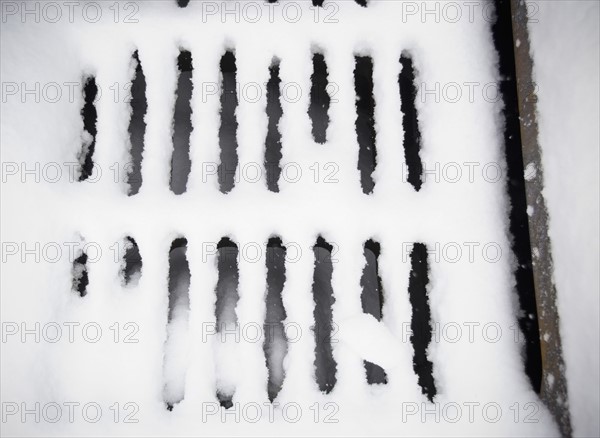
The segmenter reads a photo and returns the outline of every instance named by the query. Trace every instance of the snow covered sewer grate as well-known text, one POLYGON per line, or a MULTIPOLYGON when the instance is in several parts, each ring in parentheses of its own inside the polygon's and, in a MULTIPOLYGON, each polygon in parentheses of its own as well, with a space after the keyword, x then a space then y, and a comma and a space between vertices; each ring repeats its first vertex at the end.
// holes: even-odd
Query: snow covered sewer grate
MULTIPOLYGON (((2 428, 10 434, 178 435, 541 435, 570 433, 561 357, 542 357, 530 236, 522 153, 509 2, 297 1, 263 2, 158 0, 145 2, 2 2, 2 47, 22 68, 3 69, 3 126, 35 121, 35 129, 8 129, 3 138, 3 200, 20 218, 2 226, 12 240, 3 242, 3 267, 15 287, 2 291, 3 307, 22 307, 20 320, 3 323, 2 428)), ((542 332, 542 347, 555 343, 555 332, 542 332)))

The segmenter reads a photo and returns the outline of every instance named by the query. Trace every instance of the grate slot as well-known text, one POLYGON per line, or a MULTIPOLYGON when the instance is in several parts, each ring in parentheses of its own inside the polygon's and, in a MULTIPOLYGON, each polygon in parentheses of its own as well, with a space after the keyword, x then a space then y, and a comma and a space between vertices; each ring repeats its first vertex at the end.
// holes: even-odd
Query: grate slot
POLYGON ((189 315, 190 311, 189 290, 191 274, 187 257, 187 239, 179 238, 172 242, 169 254, 168 305, 167 340, 165 345, 164 366, 164 373, 165 383, 163 395, 168 410, 172 410, 175 405, 184 399, 185 391, 185 380, 186 370, 185 361, 180 360, 186 355, 189 315))
POLYGON ((402 68, 399 78, 399 85, 401 101, 401 111, 403 115, 404 145, 404 150, 406 163, 408 170, 407 181, 414 187, 416 191, 419 191, 422 185, 422 177, 423 167, 419 153, 421 146, 421 136, 419 126, 417 110, 415 104, 417 96, 417 90, 415 80, 415 71, 412 58, 409 53, 405 53, 401 56, 400 61, 402 68))
POLYGON ((282 298, 282 293, 285 281, 285 264, 286 250, 280 238, 271 238, 268 243, 266 252, 267 274, 266 313, 264 328, 265 338, 263 347, 269 374, 268 379, 268 395, 271 402, 276 398, 282 386, 285 375, 283 364, 288 348, 288 344, 283 324, 287 317, 282 298))
MULTIPOLYGON (((364 246, 364 255, 366 263, 361 280, 361 285, 362 289, 361 300, 363 312, 371 315, 379 321, 382 319, 383 297, 383 289, 381 279, 379 275, 378 260, 380 253, 380 244, 372 240, 368 240, 364 246)), ((387 384, 387 376, 384 370, 380 366, 367 361, 364 361, 368 384, 387 384)))
POLYGON ((333 326, 332 311, 332 306, 335 301, 333 293, 332 281, 333 268, 331 255, 333 248, 325 239, 319 236, 313 249, 315 259, 314 276, 313 280, 314 316, 315 325, 314 329, 315 337, 315 368, 318 387, 322 392, 329 393, 334 387, 337 381, 336 374, 337 365, 333 357, 331 339, 333 326))
POLYGON ((328 81, 328 73, 324 55, 320 53, 313 53, 313 73, 311 77, 312 86, 310 100, 309 113, 312 123, 312 133, 314 141, 320 144, 324 144, 327 140, 326 135, 329 124, 329 118, 328 114, 331 99, 327 91, 328 81))
MULTIPOLYGON (((225 236, 217 245, 218 258, 217 262, 218 274, 218 280, 216 288, 216 299, 215 312, 217 328, 217 339, 222 343, 218 347, 228 357, 229 348, 235 348, 239 340, 238 318, 236 311, 236 307, 239 300, 239 290, 238 245, 225 236)), ((233 405, 232 400, 235 388, 234 377, 231 373, 236 369, 231 364, 217 363, 217 398, 223 407, 228 409, 233 405)))
POLYGON ((268 128, 265 146, 265 167, 267 174, 267 187, 272 192, 279 192, 279 187, 278 183, 281 172, 280 162, 282 157, 281 148, 282 150, 281 138, 281 134, 279 130, 279 123, 283 113, 280 100, 280 85, 281 81, 279 73, 279 60, 275 59, 270 68, 270 78, 267 84, 267 105, 266 109, 268 120, 268 128))
POLYGON ((221 112, 221 123, 219 131, 219 141, 221 150, 220 155, 220 164, 218 169, 220 189, 222 193, 229 193, 233 188, 235 184, 235 175, 238 164, 238 149, 237 134, 238 124, 235 112, 238 105, 237 86, 237 74, 236 59, 233 51, 227 51, 221 59, 220 65, 222 77, 221 112))
POLYGON ((502 79, 499 84, 503 103, 505 156, 507 165, 507 189, 510 200, 510 232, 512 236, 512 249, 517 260, 515 275, 517 292, 521 310, 518 320, 525 339, 524 357, 525 361, 525 370, 535 391, 540 392, 542 380, 542 364, 538 316, 535 293, 527 208, 521 135, 513 44, 510 1, 496 0, 497 21, 492 26, 494 42, 499 55, 499 68, 502 79))
POLYGON ((138 193, 142 184, 142 175, 141 168, 144 149, 144 140, 146 129, 145 117, 148 106, 146 96, 146 79, 143 70, 138 51, 134 51, 133 60, 136 66, 131 88, 131 101, 130 103, 132 112, 129 127, 129 131, 131 147, 130 153, 131 163, 130 171, 127 177, 129 186, 129 195, 134 195, 138 193))
POLYGON ((357 97, 356 106, 357 115, 356 124, 356 131, 359 148, 358 167, 360 171, 363 193, 368 194, 372 193, 375 185, 372 175, 376 167, 376 137, 374 117, 375 102, 373 92, 374 87, 373 82, 373 62, 370 56, 357 56, 355 59, 355 68, 354 72, 356 96, 357 97))
POLYGON ((192 57, 191 52, 185 50, 180 52, 178 59, 178 65, 179 75, 177 89, 177 95, 174 114, 173 145, 173 152, 171 164, 171 176, 170 187, 173 192, 178 195, 186 192, 188 179, 191 168, 190 153, 190 137, 192 129, 191 116, 192 112, 190 103, 193 91, 192 76, 193 72, 192 57))
POLYGON ((429 280, 427 247, 421 243, 414 243, 411 255, 411 271, 409 281, 409 296, 412 309, 412 315, 411 328, 412 334, 410 339, 414 350, 413 366, 423 393, 432 401, 436 394, 436 388, 432 373, 433 367, 427 356, 427 349, 432 339, 431 318, 430 307, 429 307, 427 287, 429 280))
POLYGON ((81 297, 85 297, 87 294, 87 287, 89 283, 89 279, 88 275, 87 266, 88 257, 86 253, 82 251, 80 255, 73 261, 72 272, 72 290, 76 293, 81 297))
POLYGON ((83 137, 84 143, 79 158, 81 165, 79 181, 84 181, 92 175, 94 165, 93 161, 97 132, 97 111, 95 105, 95 101, 98 93, 98 89, 95 78, 93 76, 86 79, 83 91, 84 93, 84 106, 81 112, 84 126, 84 132, 83 137))
POLYGON ((122 275, 123 281, 126 286, 132 286, 137 285, 141 276, 143 264, 139 248, 134 238, 127 236, 124 241, 124 245, 125 251, 123 261, 124 262, 121 275, 122 275))

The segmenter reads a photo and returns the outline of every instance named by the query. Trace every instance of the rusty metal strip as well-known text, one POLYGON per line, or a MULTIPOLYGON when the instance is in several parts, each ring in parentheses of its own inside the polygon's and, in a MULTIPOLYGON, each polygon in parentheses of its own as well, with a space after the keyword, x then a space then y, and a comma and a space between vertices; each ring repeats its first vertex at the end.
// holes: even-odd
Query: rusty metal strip
POLYGON ((553 280, 553 263, 551 251, 551 244, 548 233, 548 215, 543 194, 543 175, 540 146, 538 140, 538 125, 536 115, 536 106, 537 98, 534 93, 533 70, 533 61, 530 54, 530 44, 527 25, 527 4, 522 0, 511 0, 513 35, 520 120, 520 124, 527 204, 534 209, 529 216, 529 228, 532 253, 533 272, 539 324, 542 361, 542 381, 540 397, 552 414, 563 436, 568 437, 572 435, 568 403, 567 384, 561 344, 559 317, 556 300, 557 293, 553 280))

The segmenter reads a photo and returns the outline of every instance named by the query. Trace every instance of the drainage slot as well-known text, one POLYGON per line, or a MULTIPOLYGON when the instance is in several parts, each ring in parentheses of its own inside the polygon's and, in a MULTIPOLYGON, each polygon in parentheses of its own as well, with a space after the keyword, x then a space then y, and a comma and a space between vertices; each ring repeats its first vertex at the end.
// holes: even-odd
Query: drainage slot
POLYGON ((264 345, 264 350, 268 371, 268 395, 271 402, 276 398, 282 386, 285 376, 283 361, 287 353, 288 346, 283 323, 287 317, 282 298, 282 293, 285 281, 285 265, 286 249, 279 238, 271 238, 268 242, 266 251, 267 261, 267 281, 266 314, 264 329, 265 336, 264 345))
POLYGON ((374 111, 375 103, 373 95, 373 63, 371 58, 367 56, 363 57, 357 56, 355 59, 356 66, 354 71, 355 79, 356 103, 357 116, 356 123, 357 138, 359 145, 358 167, 361 175, 361 185, 364 193, 368 194, 372 193, 375 184, 372 178, 372 174, 376 166, 376 135, 374 123, 374 111))
MULTIPOLYGON (((371 315, 379 321, 382 319, 383 297, 383 291, 381 279, 378 273, 378 260, 380 252, 380 244, 369 239, 364 246, 364 254, 366 263, 361 280, 362 291, 361 298, 363 312, 371 315)), ((367 376, 367 382, 370 384, 387 384, 387 376, 384 370, 379 366, 368 361, 364 361, 365 368, 367 376)))
POLYGON ((333 356, 331 343, 333 327, 332 314, 332 306, 335 300, 331 283, 333 270, 331 255, 333 247, 320 236, 319 236, 313 249, 315 258, 315 266, 313 284, 313 296, 315 304, 314 313, 315 324, 314 328, 315 336, 315 367, 317 383, 322 392, 329 393, 334 387, 336 383, 336 372, 337 366, 333 356))
POLYGON ((146 124, 144 119, 147 111, 146 86, 146 80, 139 57, 138 50, 133 55, 134 61, 136 65, 135 75, 132 82, 131 91, 131 108, 132 110, 129 128, 131 147, 130 156, 131 154, 130 171, 127 177, 129 186, 129 196, 139 193, 142 183, 141 165, 144 147, 144 139, 146 128, 146 124))
POLYGON ((88 273, 87 268, 87 263, 88 257, 85 252, 81 252, 81 254, 73 261, 72 272, 72 289, 76 294, 77 292, 81 298, 87 295, 87 287, 89 283, 88 273))
POLYGON ((316 52, 313 56, 313 73, 311 77, 312 84, 310 100, 309 113, 312 123, 312 132, 314 141, 321 144, 326 143, 326 133, 329 123, 328 113, 330 105, 330 97, 327 91, 328 81, 328 73, 324 55, 316 52))
POLYGON ((181 51, 178 58, 178 63, 179 75, 177 89, 177 95, 174 116, 173 149, 170 186, 173 193, 179 195, 186 192, 188 177, 191 169, 190 152, 190 136, 192 129, 191 117, 192 111, 190 102, 192 97, 193 88, 192 79, 192 54, 188 51, 181 51))
POLYGON ((220 406, 226 409, 229 409, 233 406, 232 395, 226 395, 220 392, 217 392, 217 399, 219 400, 220 406))
POLYGON ((92 159, 95 148, 97 129, 96 125, 97 121, 97 111, 95 106, 95 102, 98 91, 97 85, 94 77, 90 77, 85 81, 84 90, 84 106, 81 112, 83 118, 84 128, 82 149, 79 156, 79 160, 81 164, 81 168, 79 181, 84 181, 92 175, 94 163, 92 159))
POLYGON ((225 237, 217 244, 218 259, 217 263, 218 273, 218 280, 216 288, 216 304, 215 308, 218 358, 216 374, 217 380, 217 397, 223 407, 227 409, 232 406, 232 400, 235 389, 235 381, 239 364, 230 363, 235 356, 235 349, 240 339, 236 307, 239 300, 238 286, 239 282, 238 259, 238 246, 229 239, 225 237))
POLYGON ((186 255, 188 241, 184 238, 178 238, 172 243, 169 255, 169 279, 168 283, 169 293, 169 305, 167 331, 167 340, 165 345, 164 374, 165 383, 163 397, 168 409, 172 411, 172 407, 184 399, 185 385, 188 327, 188 321, 190 308, 189 299, 190 273, 189 265, 186 255))
POLYGON ((528 224, 527 205, 523 167, 522 148, 516 78, 510 1, 495 0, 497 20, 492 26, 493 37, 496 49, 499 54, 499 68, 502 79, 499 85, 503 103, 503 115, 505 120, 504 133, 505 154, 507 165, 508 194, 510 199, 510 232, 513 237, 512 248, 518 263, 515 274, 516 280, 516 287, 521 309, 519 324, 525 339, 525 370, 535 391, 540 393, 542 380, 542 363, 539 328, 533 274, 530 238, 528 224))
POLYGON ((414 243, 411 255, 411 271, 409 281, 409 297, 412 308, 411 335, 410 339, 414 350, 413 366, 423 393, 431 402, 436 394, 436 389, 432 373, 432 364, 427 357, 427 349, 430 343, 432 335, 430 310, 427 293, 427 286, 429 281, 428 272, 427 247, 421 243, 414 243))
POLYGON ((133 285, 137 285, 141 276, 142 266, 142 260, 138 245, 133 238, 128 236, 124 242, 125 248, 125 252, 123 260, 124 261, 124 265, 122 269, 122 275, 125 286, 133 285))
POLYGON ((235 112, 238 105, 236 71, 237 73, 235 54, 228 50, 221 59, 220 65, 222 77, 221 112, 221 123, 219 131, 220 153, 220 164, 218 169, 220 189, 222 193, 227 193, 231 191, 235 184, 235 173, 238 165, 237 142, 237 132, 238 124, 235 112))
POLYGON ((404 145, 405 159, 408 172, 407 181, 414 187, 416 191, 420 190, 422 183, 422 173, 423 167, 419 153, 421 146, 421 137, 418 120, 418 116, 415 104, 417 96, 417 89, 415 83, 415 73, 412 59, 409 54, 403 53, 400 59, 402 68, 399 78, 399 84, 401 103, 401 111, 403 115, 404 145))
POLYGON ((267 173, 267 185, 269 190, 273 192, 279 192, 278 181, 281 173, 280 162, 282 157, 281 148, 281 135, 278 125, 283 113, 280 100, 280 85, 281 81, 279 75, 279 60, 274 60, 273 64, 270 68, 270 78, 267 84, 267 105, 266 109, 268 120, 268 130, 266 139, 265 162, 265 166, 267 173))

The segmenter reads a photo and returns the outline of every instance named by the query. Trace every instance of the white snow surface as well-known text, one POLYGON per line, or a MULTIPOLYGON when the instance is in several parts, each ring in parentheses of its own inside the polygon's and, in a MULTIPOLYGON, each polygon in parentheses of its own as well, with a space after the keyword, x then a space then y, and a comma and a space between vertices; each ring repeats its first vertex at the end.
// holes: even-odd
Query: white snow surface
POLYGON ((596 1, 537 1, 538 8, 534 20, 530 20, 529 27, 534 63, 534 81, 537 86, 540 138, 545 184, 544 194, 549 212, 549 233, 551 238, 554 263, 554 278, 557 288, 561 330, 568 383, 569 404, 575 436, 600 436, 600 351, 599 332, 600 291, 599 276, 599 178, 600 146, 599 125, 600 67, 599 46, 600 6, 596 1))
MULTIPOLYGON (((459 102, 419 95, 417 102, 423 139, 422 159, 428 169, 452 163, 479 163, 472 183, 464 166, 461 181, 429 179, 418 194, 400 176, 404 161, 398 77, 402 50, 412 51, 420 83, 431 89, 451 83, 489 84, 497 81, 497 64, 489 24, 481 10, 455 23, 402 15, 404 2, 372 0, 366 10, 353 2, 325 2, 325 8, 335 6, 337 23, 316 22, 309 2, 295 2, 303 17, 298 23, 285 22, 276 8, 274 22, 222 21, 218 14, 201 20, 203 2, 193 2, 183 11, 171 1, 138 2, 137 23, 123 23, 126 2, 118 3, 121 18, 114 24, 112 2, 102 3, 102 20, 87 23, 76 10, 74 22, 45 23, 8 16, 1 29, 2 81, 26 85, 81 82, 84 74, 94 74, 104 94, 96 103, 98 114, 95 164, 103 173, 97 182, 69 182, 66 170, 58 181, 2 172, 2 242, 17 243, 18 253, 3 250, 1 310, 3 333, 1 365, 2 433, 21 436, 210 436, 227 435, 280 436, 316 434, 334 436, 554 436, 559 432, 525 377, 520 342, 515 342, 516 306, 504 177, 494 184, 482 178, 480 171, 487 162, 504 169, 500 104, 476 94, 471 102, 466 87, 459 102), (226 235, 239 244, 265 243, 271 235, 281 235, 284 245, 300 247, 302 254, 287 265, 283 299, 288 321, 301 328, 302 336, 288 346, 283 387, 273 409, 267 399, 267 369, 262 344, 243 337, 232 351, 220 349, 214 336, 203 337, 204 324, 213 323, 217 274, 214 251, 205 251, 226 235), (304 175, 297 183, 281 180, 279 194, 267 192, 265 180, 241 179, 229 195, 219 193, 216 175, 203 175, 203 163, 218 163, 219 97, 200 93, 206 84, 219 84, 219 60, 227 47, 236 51, 239 84, 265 83, 273 56, 280 58, 282 84, 295 84, 302 91, 298 100, 282 100, 282 164, 297 163, 304 175), (413 349, 406 333, 412 314, 407 292, 410 264, 405 244, 420 241, 432 248, 457 243, 463 250, 459 261, 432 255, 429 294, 433 321, 441 327, 429 348, 438 393, 432 405, 422 393, 412 366, 413 349), (337 245, 332 283, 335 296, 333 319, 340 329, 332 350, 337 364, 337 384, 330 394, 319 393, 314 377, 313 299, 311 293, 314 263, 311 247, 319 234, 337 245), (180 46, 193 52, 194 84, 191 148, 192 167, 187 193, 176 197, 168 188, 178 54, 180 46), (373 56, 378 158, 373 195, 362 194, 356 162, 354 54, 373 56), (111 84, 127 85, 133 75, 131 53, 137 48, 146 75, 148 107, 141 191, 131 198, 121 176, 116 183, 111 166, 128 162, 130 106, 122 96, 114 102, 111 84), (185 236, 190 272, 188 335, 168 347, 168 309, 168 252, 174 237, 185 236), (325 146, 313 143, 308 114, 312 50, 317 46, 325 54, 330 80, 338 87, 325 146), (360 302, 363 243, 372 237, 382 245, 379 266, 385 296, 382 323, 363 315, 360 302), (88 265, 89 285, 84 299, 73 293, 67 243, 83 240, 103 252, 88 265), (144 261, 139 284, 124 288, 112 247, 126 236, 134 236, 144 261), (165 355, 172 348, 186 365, 183 400, 170 412, 165 409, 165 355), (215 405, 219 361, 235 373, 234 408, 226 413, 215 405), (364 358, 385 366, 389 384, 370 388, 365 379, 364 358), (316 162, 338 164, 337 184, 316 183, 309 168, 316 162), (35 323, 49 330, 59 323, 64 331, 58 342, 47 342, 54 332, 22 337, 21 327, 35 330, 35 323), (46 249, 64 249, 58 258, 22 253, 21 243, 33 249, 38 241, 46 249), (81 327, 91 323, 103 330, 99 342, 85 340, 81 327), (488 242, 498 246, 502 255, 493 263, 480 250, 488 242), (64 323, 79 323, 70 342, 64 323), (136 344, 123 342, 134 323, 136 344), (65 403, 78 403, 72 422, 65 403), (478 244, 471 260, 465 242, 478 244), (102 410, 97 422, 90 421, 97 405, 102 410), (80 408, 96 402, 85 417, 80 408), (459 340, 448 329, 462 328, 459 340), (57 404, 63 413, 53 423, 57 404)), ((54 102, 3 94, 1 129, 2 162, 48 169, 48 163, 75 162, 84 140, 80 86, 72 103, 64 86, 62 98, 54 102)), ((258 259, 239 258, 239 300, 236 311, 240 326, 263 323, 265 314, 266 268, 264 251, 258 259)), ((241 98, 237 110, 240 165, 263 162, 267 122, 265 93, 257 101, 241 98)), ((573 280, 574 260, 564 263, 556 256, 560 300, 588 288, 593 305, 593 256, 580 261, 591 278, 573 280)), ((567 325, 585 305, 572 299, 563 320, 569 377, 577 372, 572 358, 590 358, 567 325)), ((590 181, 592 164, 568 150, 589 150, 585 140, 566 148, 551 147, 569 167, 572 181, 590 181)), ((566 202, 558 186, 558 168, 548 164, 550 207, 566 202)), ((574 229, 576 239, 588 235, 580 225, 564 228, 561 218, 552 215, 552 235, 574 229)), ((577 386, 571 403, 587 412, 577 386)), ((577 431, 585 432, 586 419, 576 416, 577 431)), ((574 106, 587 100, 563 94, 574 106)), ((181 371, 171 356, 166 366, 181 371)), ((181 380, 170 385, 180 395, 181 380)), ((581 189, 593 204, 591 190, 581 189)), ((568 252, 573 242, 564 240, 568 252)))

